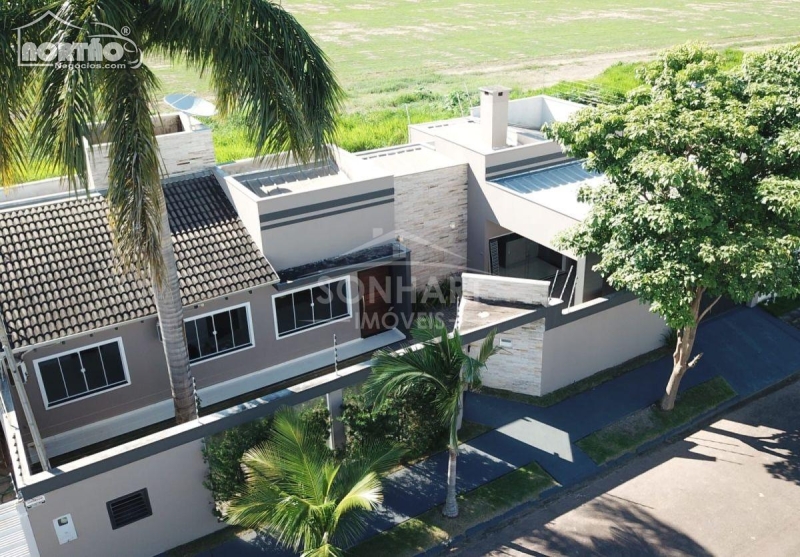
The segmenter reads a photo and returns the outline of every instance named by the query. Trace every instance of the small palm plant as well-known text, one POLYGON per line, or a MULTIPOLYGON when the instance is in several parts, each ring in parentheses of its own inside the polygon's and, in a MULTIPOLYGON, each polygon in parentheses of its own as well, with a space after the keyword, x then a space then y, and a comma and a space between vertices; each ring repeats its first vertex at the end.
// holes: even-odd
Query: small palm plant
POLYGON ((417 389, 431 389, 435 395, 435 411, 442 424, 449 429, 448 445, 449 457, 446 500, 443 513, 447 517, 458 517, 458 508, 456 494, 456 471, 458 452, 458 434, 463 408, 463 394, 466 389, 480 384, 480 375, 489 357, 497 352, 494 343, 495 330, 491 332, 484 341, 476 359, 464 352, 460 335, 456 330, 451 337, 444 322, 430 317, 421 317, 416 322, 411 334, 414 340, 423 344, 420 348, 395 352, 384 350, 375 352, 373 370, 365 385, 366 395, 379 405, 393 394, 404 396, 417 389))
POLYGON ((325 433, 289 408, 276 413, 271 434, 267 441, 245 453, 242 462, 246 471, 246 486, 242 493, 234 499, 228 509, 227 520, 233 524, 264 531, 275 538, 280 544, 306 557, 342 557, 345 549, 356 542, 364 530, 366 516, 382 502, 381 478, 397 465, 403 453, 402 449, 376 444, 362 449, 357 453, 338 460, 325 443, 325 433))

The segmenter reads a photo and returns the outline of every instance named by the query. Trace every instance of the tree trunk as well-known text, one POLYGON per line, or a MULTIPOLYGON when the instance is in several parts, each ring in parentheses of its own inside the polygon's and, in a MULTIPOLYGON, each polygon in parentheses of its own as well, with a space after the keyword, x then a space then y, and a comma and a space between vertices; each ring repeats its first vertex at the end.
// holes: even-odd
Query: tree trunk
POLYGON ((661 409, 665 411, 673 410, 675 404, 681 380, 689 368, 689 359, 693 347, 696 330, 696 326, 683 328, 678 334, 678 340, 676 348, 673 354, 673 364, 672 373, 668 382, 665 393, 661 402, 661 409))
POLYGON ((695 318, 694 324, 683 328, 678 331, 678 338, 676 348, 673 354, 673 366, 672 373, 668 382, 665 393, 661 401, 661 409, 668 412, 674 408, 681 381, 687 371, 696 365, 703 354, 698 354, 694 359, 690 360, 692 350, 695 342, 697 330, 700 322, 720 299, 718 296, 701 315, 700 310, 701 304, 705 288, 698 288, 695 293, 692 308, 695 318))
POLYGON ((165 199, 162 198, 161 225, 161 249, 166 277, 160 281, 154 276, 152 281, 162 338, 167 364, 175 412, 176 422, 180 424, 196 419, 197 415, 194 384, 191 375, 188 350, 186 339, 182 304, 175 255, 172 242, 165 199))
POLYGON ((458 451, 458 446, 449 446, 449 453, 447 493, 446 500, 442 513, 446 517, 453 518, 457 517, 459 513, 457 500, 456 485, 456 474, 458 451))

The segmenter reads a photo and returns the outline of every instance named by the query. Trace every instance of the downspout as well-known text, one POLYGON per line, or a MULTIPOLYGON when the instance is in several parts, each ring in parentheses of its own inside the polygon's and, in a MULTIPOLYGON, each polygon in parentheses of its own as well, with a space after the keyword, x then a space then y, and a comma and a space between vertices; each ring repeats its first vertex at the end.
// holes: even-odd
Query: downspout
POLYGON ((0 345, 2 349, 16 388, 19 400, 23 410, 24 416, 30 430, 39 461, 44 471, 50 471, 50 465, 40 433, 39 429, 34 416, 19 370, 7 333, 6 326, 0 314, 0 345))

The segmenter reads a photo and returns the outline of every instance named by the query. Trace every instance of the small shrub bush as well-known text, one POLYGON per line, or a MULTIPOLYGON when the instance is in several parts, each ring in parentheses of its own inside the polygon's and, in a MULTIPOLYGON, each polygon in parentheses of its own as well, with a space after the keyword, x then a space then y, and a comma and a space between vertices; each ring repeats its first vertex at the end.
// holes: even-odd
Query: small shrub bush
MULTIPOLYGON (((214 499, 217 503, 225 503, 240 491, 246 479, 241 464, 242 457, 246 451, 265 441, 270 434, 272 421, 270 417, 230 429, 206 439, 203 449, 203 457, 209 468, 209 473, 203 485, 212 492, 214 499)), ((329 415, 324 405, 316 405, 302 411, 303 418, 314 423, 319 431, 329 432, 329 415)))
POLYGON ((414 460, 422 456, 443 448, 447 440, 447 428, 436 418, 433 408, 433 394, 424 389, 419 389, 409 393, 407 397, 392 397, 379 407, 372 408, 361 394, 355 394, 347 397, 343 406, 342 421, 347 429, 347 451, 357 450, 365 444, 377 441, 384 441, 400 445, 407 450, 404 461, 414 460))

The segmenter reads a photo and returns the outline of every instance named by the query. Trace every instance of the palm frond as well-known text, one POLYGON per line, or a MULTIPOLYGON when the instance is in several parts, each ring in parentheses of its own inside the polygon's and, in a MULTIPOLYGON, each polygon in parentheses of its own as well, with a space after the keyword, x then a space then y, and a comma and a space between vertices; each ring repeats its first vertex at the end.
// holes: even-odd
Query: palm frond
MULTIPOLYGON (((40 69, 40 83, 35 102, 39 109, 34 115, 32 121, 32 143, 31 156, 34 164, 54 163, 60 166, 71 189, 76 190, 88 187, 88 169, 84 149, 84 138, 90 135, 92 125, 97 121, 96 92, 96 72, 67 65, 53 65, 40 69)), ((89 42, 99 10, 102 14, 106 3, 77 0, 73 2, 64 2, 59 5, 56 16, 69 25, 54 20, 45 28, 43 39, 53 43, 89 42)))
POLYGON ((148 19, 150 23, 147 45, 173 58, 209 73, 219 109, 224 114, 241 111, 249 124, 248 134, 255 147, 255 156, 287 150, 303 161, 325 159, 336 128, 335 116, 340 107, 342 93, 324 53, 300 24, 279 4, 266 0, 229 0, 223 4, 215 0, 197 0, 190 2, 175 0, 153 1, 148 19))
POLYGON ((15 29, 29 23, 33 2, 26 0, 16 2, 5 2, 0 10, 0 99, 4 99, 0 106, 0 186, 5 187, 15 183, 24 170, 27 158, 28 128, 25 123, 32 107, 36 82, 30 69, 19 66, 15 29))

